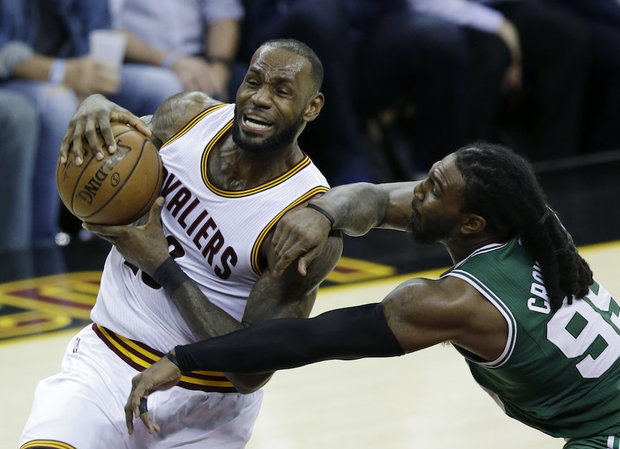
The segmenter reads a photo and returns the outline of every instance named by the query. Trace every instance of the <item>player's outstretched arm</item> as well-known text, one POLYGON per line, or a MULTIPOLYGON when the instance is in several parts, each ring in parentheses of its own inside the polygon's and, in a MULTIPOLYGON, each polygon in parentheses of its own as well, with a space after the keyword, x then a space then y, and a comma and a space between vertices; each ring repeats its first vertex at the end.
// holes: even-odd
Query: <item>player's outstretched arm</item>
MULTIPOLYGON (((307 276, 300 276, 294 269, 288 270, 280 277, 275 277, 270 274, 276 257, 268 237, 262 245, 262 253, 267 261, 262 274, 250 293, 241 323, 207 300, 195 283, 183 276, 178 265, 169 259, 151 275, 167 290, 181 314, 198 339, 204 339, 226 334, 244 327, 249 327, 268 319, 284 317, 307 317, 310 313, 319 285, 331 271, 339 259, 342 251, 342 238, 336 235, 330 238, 323 252, 309 268, 307 276)), ((255 376, 239 376, 232 372, 226 372, 227 377, 240 392, 249 393, 259 388, 269 380, 270 374, 255 376)))
MULTIPOLYGON (((267 262, 263 273, 250 294, 243 318, 243 327, 249 327, 270 319, 279 318, 304 318, 309 316, 317 294, 318 288, 321 283, 335 267, 342 254, 342 235, 336 231, 328 239, 319 256, 315 258, 303 276, 292 267, 284 272, 281 276, 275 277, 271 273, 275 264, 275 250, 268 238, 263 244, 262 250, 267 262)), ((262 373, 258 375, 244 375, 227 370, 226 375, 237 387, 241 386, 246 392, 252 391, 264 385, 270 378, 272 373, 262 373)))
POLYGON ((180 371, 200 369, 231 370, 238 372, 266 372, 297 367, 326 360, 337 359, 347 360, 368 357, 387 357, 417 351, 439 343, 449 341, 466 348, 486 360, 495 360, 505 348, 507 335, 506 321, 494 306, 465 281, 450 276, 437 280, 417 278, 406 281, 390 292, 382 302, 329 311, 311 319, 287 319, 269 320, 252 327, 206 341, 176 347, 175 352, 180 371))
MULTIPOLYGON (((329 311, 310 319, 285 318, 265 321, 254 326, 190 345, 178 346, 171 352, 176 356, 174 364, 164 357, 135 378, 126 408, 128 425, 142 398, 146 398, 149 393, 163 388, 181 376, 181 372, 200 369, 206 370, 233 371, 239 373, 270 373, 276 370, 293 368, 321 361, 335 359, 350 360, 368 357, 390 357, 419 350, 448 340, 488 360, 496 359, 505 348, 507 333, 506 321, 497 310, 471 286, 460 279, 446 277, 436 281, 420 278, 408 280, 389 293, 383 302, 329 311)), ((144 420, 149 420, 148 415, 139 415, 144 420)))
POLYGON ((294 260, 298 259, 297 268, 301 275, 305 275, 308 264, 321 253, 331 231, 338 230, 352 236, 359 236, 367 233, 371 228, 378 227, 405 230, 411 213, 411 203, 416 182, 378 184, 360 183, 339 186, 331 189, 323 195, 312 199, 309 207, 295 209, 285 214, 278 224, 274 234, 273 243, 276 251, 277 259, 273 272, 275 276, 280 275, 294 260))
MULTIPOLYGON (((209 302, 195 284, 185 275, 171 258, 165 259, 166 269, 157 268, 153 276, 168 292, 192 330, 199 338, 206 339, 238 330, 272 318, 295 317, 308 317, 315 299, 318 286, 336 264, 342 252, 342 238, 335 234, 325 246, 326 251, 309 266, 308 276, 302 277, 292 268, 276 279, 270 271, 275 259, 271 243, 267 241, 263 246, 265 250, 263 255, 268 259, 265 271, 251 292, 242 323, 238 322, 225 312, 209 302)), ((147 410, 146 399, 150 393, 169 388, 177 383, 181 377, 181 371, 168 358, 164 357, 132 380, 132 390, 125 407, 126 423, 129 433, 134 431, 133 419, 139 416, 150 433, 159 432, 159 427, 152 420, 147 410)), ((269 372, 239 374, 231 370, 225 370, 227 376, 240 392, 248 393, 259 388, 269 380, 273 373, 269 372)), ((162 207, 158 198, 149 218, 150 227, 158 224, 157 213, 162 207)), ((162 241, 158 236, 154 245, 160 247, 162 241)))

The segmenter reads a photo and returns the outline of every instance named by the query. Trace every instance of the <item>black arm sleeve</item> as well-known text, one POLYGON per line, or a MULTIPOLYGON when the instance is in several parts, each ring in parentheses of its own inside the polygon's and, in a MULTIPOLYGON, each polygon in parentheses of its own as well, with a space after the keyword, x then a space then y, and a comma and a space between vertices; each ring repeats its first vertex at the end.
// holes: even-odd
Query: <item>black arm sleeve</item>
POLYGON ((250 328, 239 330, 226 335, 174 348, 181 372, 200 369, 242 373, 265 373, 283 369, 292 368, 330 359, 352 360, 367 357, 387 357, 405 354, 388 325, 380 303, 360 306, 333 310, 309 319, 280 318, 266 321, 250 328))

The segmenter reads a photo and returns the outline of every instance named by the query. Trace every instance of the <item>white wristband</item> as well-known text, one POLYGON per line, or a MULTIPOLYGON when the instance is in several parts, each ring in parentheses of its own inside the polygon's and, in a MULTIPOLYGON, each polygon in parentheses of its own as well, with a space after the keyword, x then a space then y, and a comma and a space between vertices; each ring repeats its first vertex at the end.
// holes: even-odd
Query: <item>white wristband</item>
POLYGON ((52 64, 49 73, 49 81, 54 84, 62 84, 64 80, 65 73, 66 63, 64 59, 56 59, 52 64))

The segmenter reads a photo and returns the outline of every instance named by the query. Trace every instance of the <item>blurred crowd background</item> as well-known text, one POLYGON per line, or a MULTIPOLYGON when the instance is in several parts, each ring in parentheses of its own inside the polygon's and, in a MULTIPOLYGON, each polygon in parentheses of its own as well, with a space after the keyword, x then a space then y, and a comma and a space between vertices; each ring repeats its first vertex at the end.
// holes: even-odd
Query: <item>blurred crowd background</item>
POLYGON ((58 235, 72 226, 56 192, 55 174, 58 151, 69 120, 83 97, 99 92, 139 116, 150 115, 170 94, 198 89, 222 101, 234 102, 236 89, 242 81, 253 51, 264 41, 280 37, 300 39, 314 49, 324 64, 326 104, 319 118, 305 129, 299 144, 334 185, 359 181, 383 182, 418 179, 428 170, 431 163, 469 142, 484 140, 505 144, 535 161, 551 161, 620 149, 620 0, 52 0, 0 0, 0 209, 0 253, 56 245, 58 235), (124 53, 120 61, 106 60, 90 47, 94 30, 115 30, 123 36, 124 53))

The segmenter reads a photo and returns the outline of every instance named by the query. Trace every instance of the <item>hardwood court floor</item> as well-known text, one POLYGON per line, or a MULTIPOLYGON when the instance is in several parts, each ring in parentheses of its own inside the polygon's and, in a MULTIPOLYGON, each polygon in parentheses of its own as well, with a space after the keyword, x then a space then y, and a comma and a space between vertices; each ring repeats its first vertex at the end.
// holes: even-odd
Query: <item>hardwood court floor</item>
MULTIPOLYGON (((399 449, 492 448, 513 449, 532 448, 541 449, 562 448, 563 441, 546 436, 505 416, 490 398, 473 381, 462 358, 449 346, 442 345, 395 359, 372 359, 346 362, 334 361, 277 373, 266 388, 264 404, 248 449, 371 449, 380 448, 399 449)), ((29 410, 37 380, 58 372, 62 353, 74 329, 44 335, 0 342, 0 394, 2 401, 0 412, 0 448, 14 448, 29 410)), ((441 269, 340 286, 321 288, 313 315, 330 309, 380 300, 399 283, 413 275, 436 277, 441 269)), ((581 247, 581 252, 591 265, 597 278, 615 298, 620 298, 620 279, 616 262, 620 256, 620 241, 581 247)), ((123 420, 123 411, 119 409, 119 419, 123 420)))

